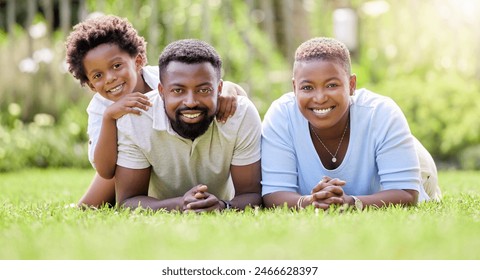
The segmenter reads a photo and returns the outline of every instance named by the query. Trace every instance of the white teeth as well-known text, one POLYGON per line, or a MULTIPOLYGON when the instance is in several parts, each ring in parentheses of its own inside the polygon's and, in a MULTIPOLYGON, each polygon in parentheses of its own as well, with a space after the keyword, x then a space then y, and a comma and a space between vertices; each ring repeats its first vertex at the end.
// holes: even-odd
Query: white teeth
POLYGON ((122 84, 118 86, 107 91, 113 93, 120 91, 123 87, 123 84, 122 84))
POLYGON ((193 119, 201 115, 201 113, 197 113, 195 114, 183 114, 184 117, 191 119, 193 119))
POLYGON ((317 114, 325 114, 329 112, 334 108, 332 107, 328 107, 330 108, 322 109, 313 109, 313 112, 317 114))

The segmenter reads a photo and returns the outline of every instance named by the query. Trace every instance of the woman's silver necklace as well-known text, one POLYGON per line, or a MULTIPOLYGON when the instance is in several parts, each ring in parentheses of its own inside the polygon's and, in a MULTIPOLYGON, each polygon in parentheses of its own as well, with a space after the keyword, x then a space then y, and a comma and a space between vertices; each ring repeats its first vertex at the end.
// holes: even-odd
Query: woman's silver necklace
POLYGON ((334 164, 337 160, 336 156, 342 143, 348 127, 348 122, 349 124, 348 120, 343 133, 338 146, 335 153, 336 154, 332 154, 314 130, 312 126, 310 124, 310 127, 312 131, 316 137, 326 150, 332 157, 332 161, 334 164))

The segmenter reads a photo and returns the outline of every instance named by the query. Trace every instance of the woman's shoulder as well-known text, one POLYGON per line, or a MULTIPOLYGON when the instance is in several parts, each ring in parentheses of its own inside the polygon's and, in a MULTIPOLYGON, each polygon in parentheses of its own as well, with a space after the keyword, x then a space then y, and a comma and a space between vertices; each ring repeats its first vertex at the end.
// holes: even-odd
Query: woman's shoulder
POLYGON ((285 111, 285 109, 292 108, 296 108, 296 100, 295 95, 293 92, 289 92, 284 94, 272 102, 269 108, 269 111, 276 110, 280 110, 285 111))
POLYGON ((363 107, 378 108, 378 109, 382 108, 386 108, 397 107, 397 106, 393 99, 387 96, 381 95, 379 94, 364 88, 356 90, 354 95, 352 98, 352 103, 354 106, 363 107))

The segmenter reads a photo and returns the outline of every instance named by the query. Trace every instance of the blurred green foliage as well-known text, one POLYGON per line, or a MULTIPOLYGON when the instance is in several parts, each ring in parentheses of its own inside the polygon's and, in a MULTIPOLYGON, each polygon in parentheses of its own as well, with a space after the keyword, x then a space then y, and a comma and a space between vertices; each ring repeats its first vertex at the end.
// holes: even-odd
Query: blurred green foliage
MULTIPOLYGON (((314 36, 334 36, 332 16, 334 9, 347 6, 355 10, 358 16, 358 28, 359 48, 353 52, 353 71, 357 74, 358 88, 365 87, 394 99, 402 109, 408 120, 412 131, 431 153, 441 167, 454 167, 468 169, 480 169, 480 100, 480 61, 476 58, 480 45, 478 36, 480 1, 459 0, 351 1, 308 0, 290 1, 228 0, 157 1, 153 0, 125 1, 104 1, 84 0, 85 13, 97 11, 128 18, 147 40, 149 65, 155 65, 162 48, 173 40, 190 37, 206 40, 216 47, 224 62, 224 79, 235 82, 243 86, 263 116, 272 101, 291 89, 291 62, 295 48, 303 41, 314 36)), ((8 35, 0 29, 0 62, 3 66, 0 77, 0 172, 33 166, 66 166, 87 167, 86 107, 92 95, 67 73, 64 61, 64 41, 67 33, 60 28, 50 28, 41 14, 36 14, 28 31, 17 23, 8 35)), ((81 17, 76 1, 69 22, 81 17)))

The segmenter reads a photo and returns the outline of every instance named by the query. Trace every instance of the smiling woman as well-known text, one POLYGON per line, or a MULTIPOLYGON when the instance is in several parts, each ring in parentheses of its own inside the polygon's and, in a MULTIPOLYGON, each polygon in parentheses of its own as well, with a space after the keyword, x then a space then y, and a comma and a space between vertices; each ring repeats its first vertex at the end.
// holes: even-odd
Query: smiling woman
MULTIPOLYGON (((418 201, 426 201, 431 199, 422 186, 429 178, 434 181, 437 177, 434 161, 418 160, 430 156, 428 152, 419 153, 421 145, 411 134, 406 120, 401 110, 391 99, 379 95, 365 89, 356 89, 356 76, 351 73, 349 51, 343 43, 331 38, 313 38, 300 45, 296 51, 293 73, 293 92, 286 94, 274 102, 265 115, 262 133, 262 193, 265 205, 269 207, 281 206, 285 203, 290 207, 300 209, 309 206, 325 209, 349 205, 361 211, 365 206, 376 207, 386 207, 390 205, 416 205, 418 201), (428 166, 421 168, 420 163, 428 166), (427 172, 421 174, 420 170, 427 172)), ((439 188, 435 185, 435 199, 439 188)))

